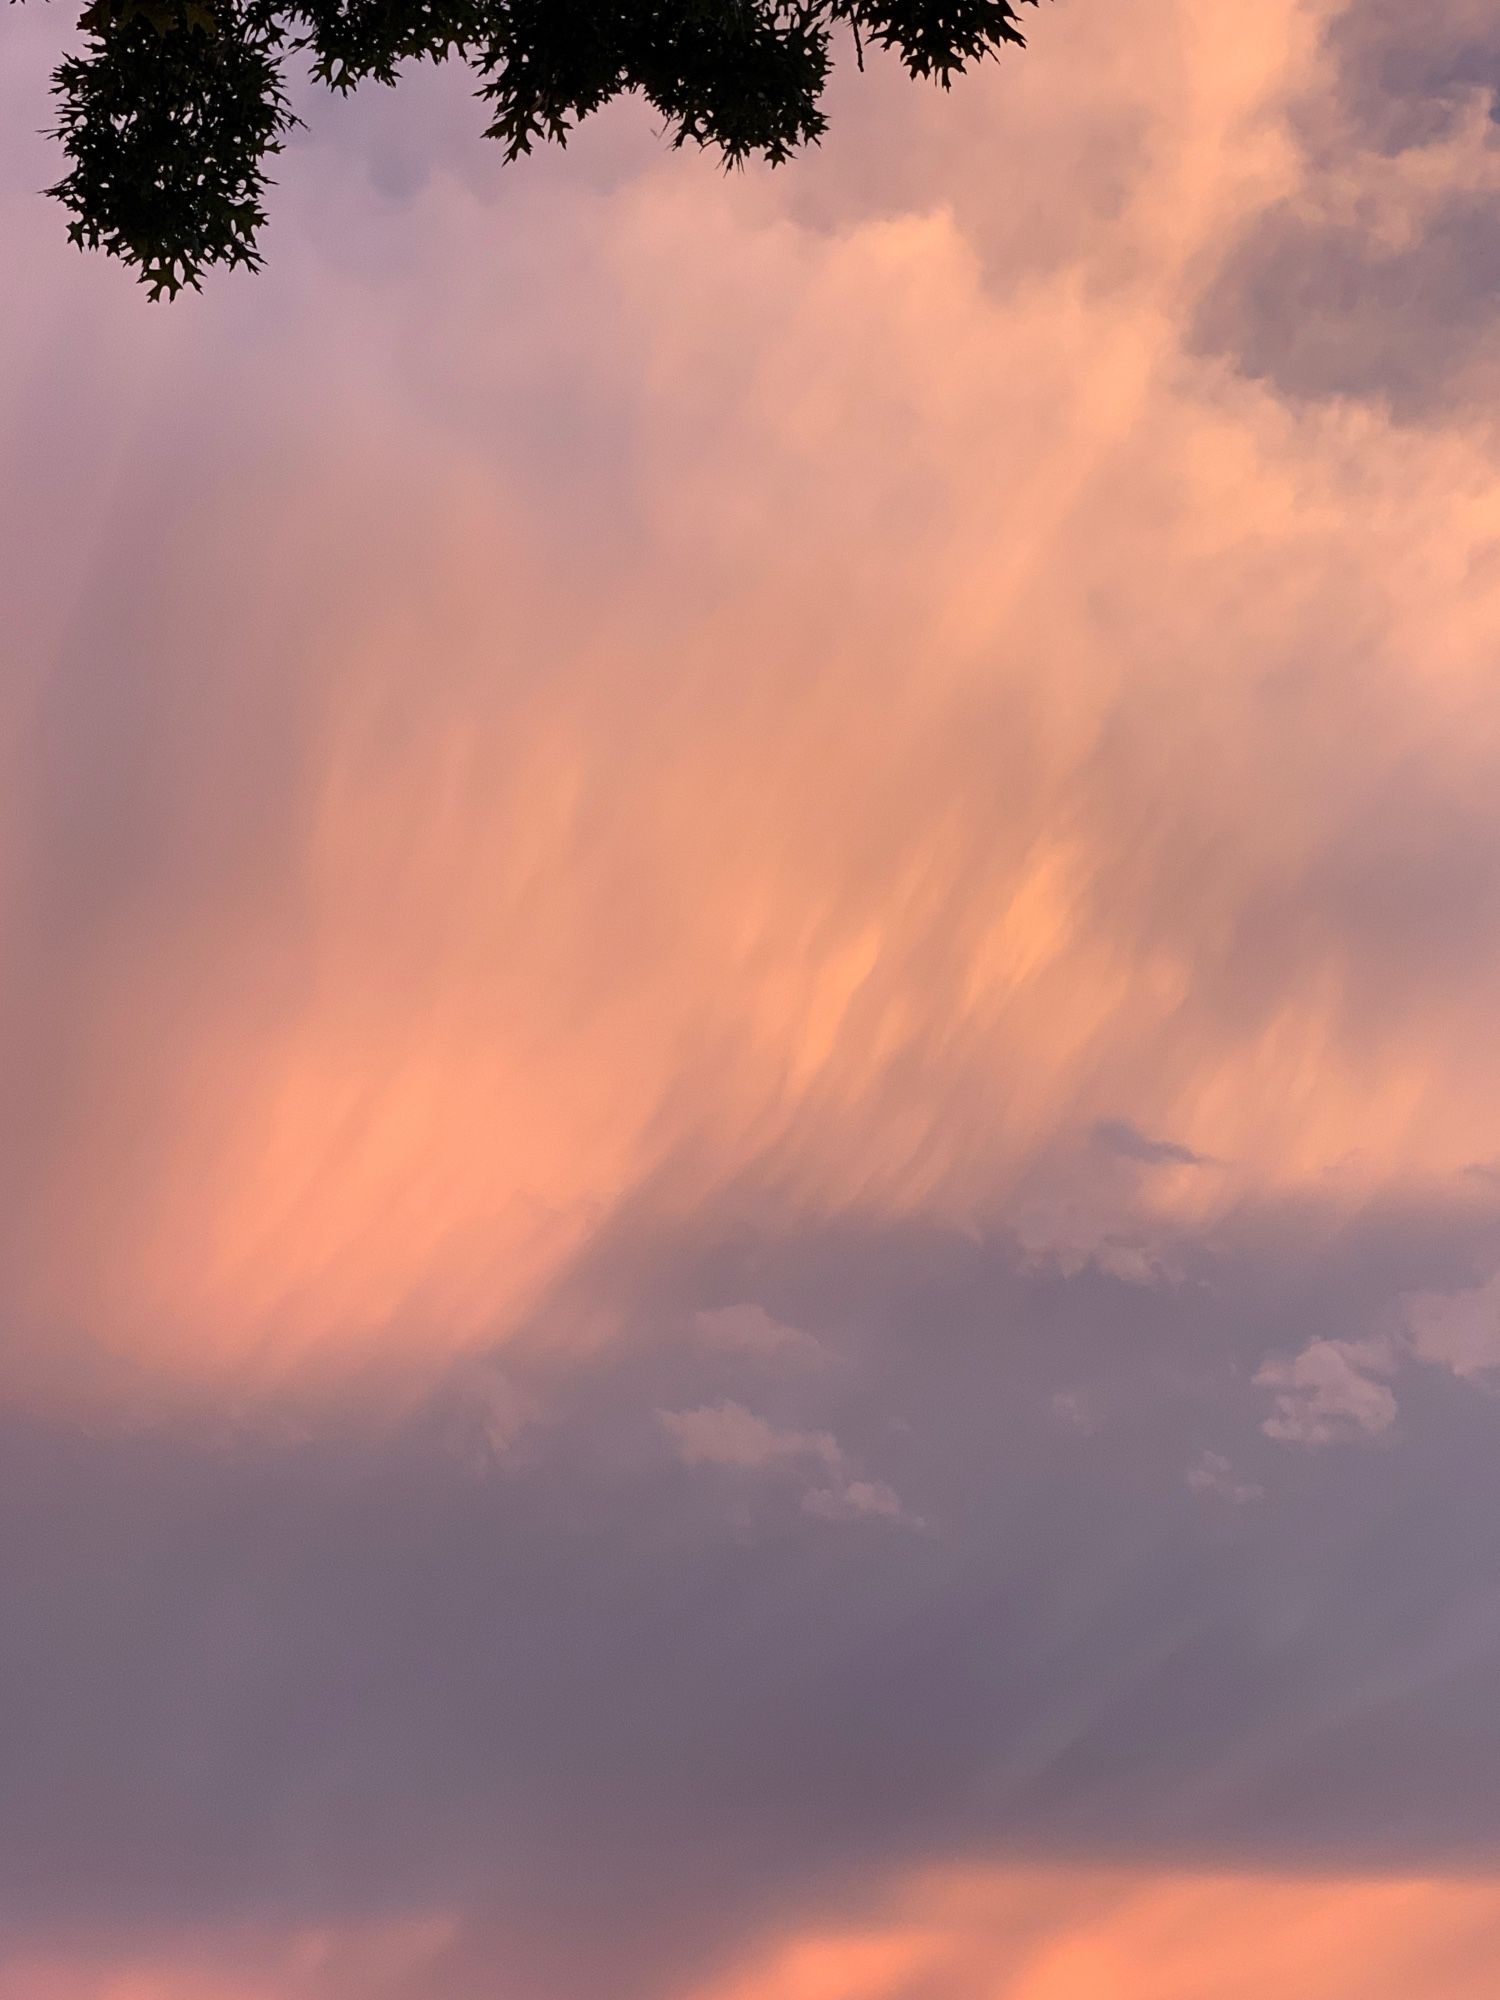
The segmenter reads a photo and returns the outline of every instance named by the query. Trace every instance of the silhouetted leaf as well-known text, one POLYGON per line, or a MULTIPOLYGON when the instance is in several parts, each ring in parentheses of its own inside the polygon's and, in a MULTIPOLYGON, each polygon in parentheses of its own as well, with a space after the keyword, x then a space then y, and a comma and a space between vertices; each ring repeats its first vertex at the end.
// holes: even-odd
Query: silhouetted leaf
POLYGON ((293 124, 281 73, 288 56, 303 55, 314 77, 342 92, 367 79, 390 84, 409 60, 457 57, 472 66, 487 114, 486 132, 514 159, 540 142, 563 142, 579 121, 623 93, 641 94, 663 118, 673 143, 715 148, 730 165, 758 156, 776 164, 822 136, 833 30, 894 52, 912 75, 942 84, 1008 44, 1021 43, 1017 9, 1036 0, 94 0, 80 19, 86 52, 65 59, 53 78, 69 172, 51 191, 71 213, 71 240, 118 256, 136 268, 154 297, 171 296, 215 265, 257 267, 267 166, 293 124))

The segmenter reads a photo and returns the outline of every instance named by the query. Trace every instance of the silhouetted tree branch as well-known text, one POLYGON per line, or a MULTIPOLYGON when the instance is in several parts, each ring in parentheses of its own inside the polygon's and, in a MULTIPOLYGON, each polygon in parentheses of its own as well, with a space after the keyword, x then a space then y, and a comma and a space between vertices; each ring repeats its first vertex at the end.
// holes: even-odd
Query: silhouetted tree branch
POLYGON ((846 26, 858 42, 891 49, 912 75, 949 86, 954 76, 1008 44, 1021 44, 1017 9, 1036 0, 521 0, 95 0, 81 19, 86 49, 64 60, 53 78, 69 172, 50 192, 69 210, 72 241, 116 255, 137 269, 153 296, 174 295, 214 265, 258 266, 268 164, 295 123, 283 82, 283 65, 300 55, 329 87, 345 92, 367 78, 391 85, 406 61, 457 57, 474 69, 488 114, 488 132, 512 159, 542 141, 562 142, 578 121, 624 92, 638 92, 662 115, 674 142, 716 148, 730 165, 757 156, 776 164, 822 134, 832 34, 846 26))

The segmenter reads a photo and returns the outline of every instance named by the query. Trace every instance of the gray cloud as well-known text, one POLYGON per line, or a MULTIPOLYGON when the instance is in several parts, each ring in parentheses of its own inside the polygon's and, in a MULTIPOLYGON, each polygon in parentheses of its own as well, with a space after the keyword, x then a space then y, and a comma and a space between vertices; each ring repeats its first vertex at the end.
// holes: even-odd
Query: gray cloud
POLYGON ((1489 399, 1494 373, 1494 303, 1500 284, 1500 203, 1495 170, 1500 151, 1494 111, 1500 83, 1500 35, 1493 9, 1471 0, 1443 0, 1417 8, 1398 0, 1353 0, 1330 19, 1321 73, 1290 115, 1305 164, 1296 192, 1255 216, 1228 254, 1200 305, 1194 341, 1201 350, 1230 357, 1239 370, 1293 399, 1353 398, 1381 403, 1400 422, 1418 422, 1489 399), (1446 147, 1454 151, 1445 174, 1404 170, 1423 150, 1446 147))
POLYGON ((1493 352, 1494 302, 1500 287, 1500 202, 1493 191, 1443 196, 1423 220, 1413 242, 1393 247, 1382 243, 1366 228, 1297 204, 1270 211, 1255 223, 1227 260, 1201 307, 1195 339, 1207 351, 1232 354, 1238 369, 1287 396, 1306 399, 1346 397, 1383 402, 1399 420, 1421 421, 1481 392, 1481 381, 1466 387, 1468 376, 1493 352))
POLYGON ((1148 1136, 1127 1120, 1113 1119, 1097 1121, 1092 1130, 1093 1142, 1104 1151, 1118 1158, 1148 1165, 1176 1164, 1191 1165, 1207 1164, 1205 1158, 1189 1147, 1178 1142, 1148 1136))
MULTIPOLYGON (((536 1346, 508 1347, 499 1400, 475 1376, 380 1437, 307 1426, 209 1436, 187 1418, 112 1433, 8 1414, 0 1457, 5 1654, 0 1862, 14 1934, 55 1939, 109 1925, 371 1921, 438 1907, 463 1919, 445 1990, 489 1998, 499 1931, 512 1976, 537 1995, 657 1994, 758 1925, 828 1907, 857 1876, 958 1851, 1123 1857, 1142 1848, 1243 1864, 1434 1865, 1484 1853, 1498 1834, 1493 1727, 1500 1640, 1489 1612, 1500 1495, 1494 1404, 1438 1368, 1412 1374, 1393 1452, 1290 1454, 1261 1435, 1260 1363, 1319 1336, 1345 1353, 1412 1290, 1453 1290, 1497 1251, 1494 1218, 1437 1203, 1347 1217, 1306 1206, 1241 1213, 1174 1246, 1187 1279, 1163 1293, 1039 1261, 1005 1240, 851 1228, 787 1237, 699 1231, 645 1253, 638 1231, 597 1249, 549 1311, 609 1297, 623 1332, 587 1369, 558 1371, 539 1320, 536 1346), (829 1496, 736 1518, 700 1503, 704 1472, 664 1450, 659 1410, 726 1416, 753 1357, 709 1350, 691 1331, 697 1301, 758 1294, 769 1318, 807 1328, 846 1366, 757 1376, 763 1411, 734 1418, 737 1466, 800 1452, 829 1496), (472 1404, 478 1428, 540 1411, 527 1452, 499 1451, 476 1479, 462 1419, 472 1404), (1086 1435, 1048 1416, 1081 1383, 1104 1416, 1086 1435), (904 1505, 934 1524, 923 1536, 849 1532, 904 1505)), ((725 1460, 683 1418, 686 1456, 725 1460)))
POLYGON ((1335 69, 1339 109, 1351 135, 1359 142, 1386 154, 1431 144, 1449 135, 1468 104, 1479 99, 1493 118, 1500 95, 1500 27, 1485 0, 1427 0, 1418 7, 1405 0, 1351 0, 1332 17, 1326 45, 1335 69))

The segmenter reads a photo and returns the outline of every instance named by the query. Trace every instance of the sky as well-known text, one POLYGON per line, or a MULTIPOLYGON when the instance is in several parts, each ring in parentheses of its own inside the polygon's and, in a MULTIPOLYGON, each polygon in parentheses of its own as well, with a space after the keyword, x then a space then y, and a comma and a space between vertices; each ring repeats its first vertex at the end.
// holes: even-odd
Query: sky
POLYGON ((1264 2000, 1481 2000, 1500 1954, 1500 618, 1500 26, 1489 0, 1054 1, 1017 51, 942 97, 876 61, 836 77, 828 140, 789 167, 727 176, 619 104, 549 155, 503 167, 461 73, 428 69, 339 103, 315 96, 277 171, 263 274, 218 276, 169 307, 65 242, 46 85, 73 15, 31 0, 0 29, 0 1918, 0 2000, 1264 2000))

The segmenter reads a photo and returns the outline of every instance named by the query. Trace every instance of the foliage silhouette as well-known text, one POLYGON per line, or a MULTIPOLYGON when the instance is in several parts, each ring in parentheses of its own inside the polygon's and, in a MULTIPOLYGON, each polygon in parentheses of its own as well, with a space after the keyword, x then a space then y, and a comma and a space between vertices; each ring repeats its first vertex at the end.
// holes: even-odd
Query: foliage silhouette
POLYGON ((303 56, 316 79, 342 92, 367 79, 394 85, 402 63, 458 57, 475 71, 493 136, 512 160, 540 141, 563 141, 577 122, 622 93, 639 92, 664 119, 673 142, 715 148, 731 166, 756 156, 777 164, 826 130, 822 104, 835 30, 894 53, 912 76, 950 86, 953 77, 1008 44, 1020 45, 1019 8, 1037 0, 94 0, 80 20, 86 47, 62 62, 53 77, 69 171, 50 192, 70 211, 69 236, 83 248, 102 248, 134 267, 154 298, 197 286, 212 265, 258 267, 268 164, 295 123, 282 76, 287 59, 303 56))

